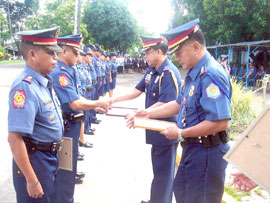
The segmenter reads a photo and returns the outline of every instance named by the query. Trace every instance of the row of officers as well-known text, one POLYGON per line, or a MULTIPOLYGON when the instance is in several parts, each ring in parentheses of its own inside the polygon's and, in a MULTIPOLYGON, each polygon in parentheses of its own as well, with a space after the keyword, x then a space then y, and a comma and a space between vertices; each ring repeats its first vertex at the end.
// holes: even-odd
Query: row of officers
MULTIPOLYGON (((112 103, 133 99, 145 93, 145 109, 131 114, 127 116, 127 127, 134 127, 134 116, 153 118, 177 123, 162 131, 146 130, 146 143, 152 145, 151 152, 151 158, 153 169, 153 180, 151 185, 150 200, 141 203, 171 203, 174 195, 178 203, 220 203, 224 189, 225 171, 227 163, 222 157, 229 150, 227 129, 231 118, 231 111, 230 106, 232 91, 230 80, 224 69, 210 54, 206 49, 204 35, 198 24, 200 20, 196 19, 162 34, 163 37, 141 37, 146 60, 150 66, 135 88, 127 93, 109 98, 99 98, 108 90, 106 85, 112 82, 105 64, 101 62, 103 57, 107 58, 101 51, 99 46, 89 45, 82 51, 80 47, 81 35, 71 35, 57 38, 57 28, 33 31, 24 31, 19 33, 22 39, 20 50, 26 63, 26 67, 12 85, 9 97, 9 110, 8 121, 9 141, 14 158, 13 165, 13 180, 18 202, 55 202, 59 203, 74 202, 74 191, 78 152, 78 141, 80 134, 81 124, 85 116, 93 110, 105 113, 112 103), (73 141, 72 170, 58 169, 58 153, 63 137, 73 141), (171 54, 175 54, 177 60, 188 73, 183 84, 178 70, 175 66, 167 57, 168 49, 171 54), (182 147, 182 156, 180 165, 175 174, 175 159, 179 142, 182 147), (58 97, 53 94, 52 87, 58 97), (77 70, 73 67, 78 63, 77 70), (80 62, 80 52, 83 56, 80 62), (96 57, 90 57, 95 53, 96 57)), ((114 61, 107 61, 109 67, 114 61)))

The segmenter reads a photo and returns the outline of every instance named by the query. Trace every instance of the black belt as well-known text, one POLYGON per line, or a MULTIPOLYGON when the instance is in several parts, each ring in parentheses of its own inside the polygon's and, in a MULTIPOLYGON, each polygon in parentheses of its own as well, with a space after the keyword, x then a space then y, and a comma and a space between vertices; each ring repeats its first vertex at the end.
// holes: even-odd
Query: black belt
POLYGON ((23 139, 24 141, 28 152, 31 153, 37 150, 41 151, 52 152, 56 152, 61 150, 61 145, 62 141, 56 142, 52 142, 48 143, 36 141, 26 137, 23 137, 23 139))
POLYGON ((223 131, 210 135, 202 137, 196 137, 184 138, 186 139, 182 142, 193 143, 198 143, 202 144, 205 148, 214 147, 212 146, 217 146, 222 143, 226 144, 229 140, 229 136, 226 131, 223 131))
POLYGON ((63 119, 66 120, 73 122, 78 122, 84 119, 84 114, 82 113, 77 114, 71 113, 63 113, 63 119))
POLYGON ((97 77, 97 80, 100 80, 101 78, 102 77, 97 77))
POLYGON ((97 84, 97 81, 92 81, 92 84, 95 85, 97 84))
POLYGON ((93 88, 92 87, 88 87, 87 86, 86 91, 92 91, 93 88))
POLYGON ((106 78, 104 77, 106 76, 102 76, 102 79, 106 78))

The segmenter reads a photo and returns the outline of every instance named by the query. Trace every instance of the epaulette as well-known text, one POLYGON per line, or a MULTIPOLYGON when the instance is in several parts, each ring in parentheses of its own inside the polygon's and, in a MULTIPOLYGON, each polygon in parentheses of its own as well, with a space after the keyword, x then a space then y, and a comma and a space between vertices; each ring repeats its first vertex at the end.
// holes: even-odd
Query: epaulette
POLYGON ((60 69, 61 70, 67 71, 65 67, 64 69, 63 65, 60 69))
POLYGON ((164 67, 163 71, 167 71, 170 70, 169 66, 165 66, 167 67, 164 67))
POLYGON ((31 84, 33 80, 33 77, 32 76, 28 76, 26 77, 21 81, 29 82, 27 83, 31 84))

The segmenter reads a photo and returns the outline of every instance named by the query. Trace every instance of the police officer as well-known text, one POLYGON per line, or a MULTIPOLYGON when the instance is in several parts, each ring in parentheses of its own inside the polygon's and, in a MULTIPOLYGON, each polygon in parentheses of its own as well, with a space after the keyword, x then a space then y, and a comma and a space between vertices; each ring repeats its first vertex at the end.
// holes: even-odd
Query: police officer
POLYGON ((26 64, 25 68, 13 83, 10 91, 9 98, 8 127, 8 138, 13 156, 13 181, 16 192, 18 203, 33 202, 56 202, 53 196, 55 185, 55 180, 57 175, 58 159, 58 154, 57 152, 60 148, 61 139, 63 134, 63 122, 59 103, 52 92, 52 79, 48 74, 55 69, 57 57, 55 52, 61 51, 60 47, 58 47, 56 38, 60 27, 58 27, 43 30, 23 31, 16 34, 21 35, 20 53, 22 54, 26 64))
POLYGON ((73 171, 63 170, 60 169, 59 174, 60 177, 57 189, 58 197, 58 202, 64 203, 65 202, 73 202, 75 198, 73 198, 75 186, 75 176, 77 169, 78 141, 80 133, 81 123, 83 119, 83 115, 82 110, 92 109, 98 106, 102 107, 104 109, 108 108, 108 104, 105 100, 101 101, 96 101, 88 100, 84 98, 79 95, 77 83, 74 69, 72 68, 77 62, 77 58, 79 54, 80 44, 82 37, 79 35, 70 35, 66 36, 57 38, 58 45, 62 48, 62 52, 58 54, 59 59, 57 65, 55 69, 51 74, 54 80, 55 91, 61 103, 61 107, 63 112, 63 117, 65 125, 65 131, 64 136, 72 139, 73 147, 72 151, 73 157, 72 156, 73 162, 73 171))
POLYGON ((228 136, 226 132, 231 116, 230 102, 232 91, 229 78, 222 66, 212 57, 206 49, 205 44, 204 36, 198 25, 199 18, 192 21, 163 34, 168 41, 170 52, 176 54, 176 59, 186 71, 188 70, 184 85, 182 87, 181 94, 176 100, 155 109, 148 109, 137 114, 143 115, 152 118, 156 118, 178 114, 177 127, 173 126, 162 132, 167 139, 174 139, 178 138, 183 148, 181 162, 174 181, 174 192, 177 202, 208 203, 220 203, 224 189, 225 170, 228 163, 222 158, 229 149, 228 140, 228 136))
MULTIPOLYGON (((179 72, 172 62, 168 60, 166 55, 168 47, 161 38, 145 37, 141 37, 143 42, 143 49, 145 52, 146 59, 151 67, 133 90, 126 94, 121 96, 114 96, 112 99, 113 102, 117 102, 136 98, 144 92, 146 93, 146 97, 145 108, 153 108, 176 99, 178 95, 180 87, 181 79, 179 72)), ((146 130, 146 143, 152 145, 151 155, 153 168, 154 177, 151 188, 151 198, 150 202, 155 203, 167 203, 172 202, 172 191, 174 175, 176 152, 178 141, 177 139, 168 140, 164 136, 157 131, 150 130, 146 130)), ((176 121, 176 117, 172 116, 173 117, 164 117, 160 120, 172 121, 176 121)))
MULTIPOLYGON (((92 100, 95 100, 96 91, 97 79, 97 75, 95 69, 95 62, 94 58, 96 50, 95 46, 91 44, 89 44, 86 46, 90 48, 90 51, 89 55, 90 57, 91 55, 89 64, 88 64, 90 68, 90 71, 92 79, 92 100)), ((97 118, 96 115, 96 111, 92 110, 90 110, 90 122, 93 123, 98 124, 100 122, 97 118)), ((95 128, 91 128, 89 132, 85 131, 85 134, 92 135, 94 135, 95 128)))
POLYGON ((99 44, 95 44, 95 50, 96 48, 95 55, 93 58, 95 71, 96 71, 97 79, 96 89, 95 98, 93 99, 97 100, 99 99, 101 86, 102 81, 101 80, 101 63, 100 59, 101 53, 101 49, 99 44))
MULTIPOLYGON (((93 89, 93 85, 91 73, 90 66, 89 66, 91 59, 92 55, 91 51, 89 47, 84 48, 85 56, 83 57, 83 61, 82 65, 84 68, 84 72, 86 79, 86 93, 85 95, 86 99, 93 100, 93 92, 92 94, 93 89)), ((91 110, 86 110, 85 113, 85 125, 83 131, 86 134, 92 134, 93 132, 91 129, 91 110)), ((80 146, 89 147, 91 147, 90 143, 83 141, 85 140, 79 140, 81 141, 80 146)))
POLYGON ((105 53, 102 49, 101 52, 101 53, 99 57, 101 66, 100 65, 101 79, 100 94, 99 96, 102 97, 104 96, 105 88, 105 76, 106 66, 105 57, 105 53))
POLYGON ((108 94, 110 90, 110 81, 112 81, 111 70, 110 55, 106 53, 105 56, 105 62, 106 66, 105 75, 105 86, 104 95, 102 96, 106 96, 107 92, 108 94))
POLYGON ((115 89, 116 85, 117 70, 116 59, 116 53, 112 52, 110 54, 110 59, 111 59, 109 63, 111 75, 110 82, 110 87, 109 96, 112 97, 113 95, 113 90, 115 89))

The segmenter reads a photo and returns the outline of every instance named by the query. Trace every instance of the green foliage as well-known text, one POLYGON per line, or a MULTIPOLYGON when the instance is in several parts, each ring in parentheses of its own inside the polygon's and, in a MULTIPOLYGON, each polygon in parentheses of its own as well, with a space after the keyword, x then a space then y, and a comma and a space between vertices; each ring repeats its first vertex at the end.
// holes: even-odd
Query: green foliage
POLYGON ((137 42, 138 44, 138 38, 136 20, 132 16, 128 10, 127 6, 123 1, 107 0, 96 0, 86 5, 84 9, 84 14, 83 21, 87 26, 87 30, 97 43, 104 45, 104 49, 112 49, 117 50, 124 53, 137 42))
POLYGON ((242 192, 235 189, 230 186, 225 186, 224 190, 237 201, 241 201, 242 198, 246 196, 250 196, 251 193, 249 192, 242 192))
MULTIPOLYGON (((42 29, 49 28, 55 26, 60 26, 60 36, 68 35, 73 33, 74 27, 74 22, 75 4, 73 0, 67 0, 63 3, 62 4, 60 0, 55 0, 55 1, 47 3, 46 6, 46 10, 45 14, 40 14, 34 17, 27 20, 26 23, 27 29, 42 29)), ((81 33, 82 33, 84 37, 88 37, 88 33, 86 29, 86 25, 82 24, 81 25, 81 33)))
POLYGON ((260 108, 258 108, 259 99, 253 95, 252 91, 248 90, 245 90, 242 84, 236 82, 236 81, 232 80, 232 85, 233 93, 231 103, 231 109, 232 119, 230 123, 230 134, 232 135, 232 139, 237 139, 239 136, 247 127, 258 114, 260 110, 260 108))
POLYGON ((270 38, 270 25, 268 22, 270 18, 270 1, 268 0, 214 0, 172 0, 172 4, 175 9, 175 15, 173 19, 173 25, 174 27, 195 18, 200 18, 200 26, 205 34, 207 44, 210 45, 221 43, 233 43, 247 41, 265 40, 270 38))

